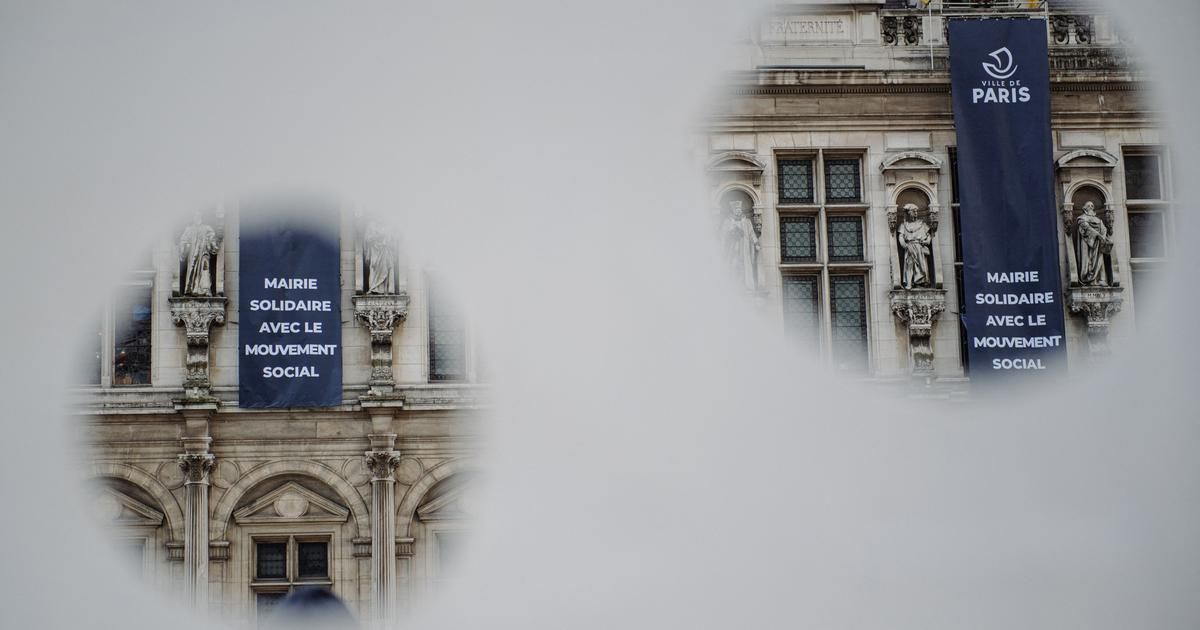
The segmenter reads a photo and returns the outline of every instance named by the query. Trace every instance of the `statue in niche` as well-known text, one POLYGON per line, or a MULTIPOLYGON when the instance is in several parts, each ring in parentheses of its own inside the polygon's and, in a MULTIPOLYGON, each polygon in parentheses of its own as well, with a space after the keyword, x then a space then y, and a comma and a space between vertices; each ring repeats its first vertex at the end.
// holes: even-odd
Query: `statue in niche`
POLYGON ((396 270, 397 250, 394 240, 388 232, 380 226, 376 220, 371 220, 367 224, 365 229, 363 247, 363 255, 366 260, 368 279, 366 293, 375 294, 387 294, 394 293, 393 287, 396 270))
POLYGON ((214 274, 216 259, 221 244, 220 239, 213 227, 203 223, 201 212, 195 212, 193 221, 182 233, 179 242, 180 270, 180 294, 184 296, 214 296, 214 274))
POLYGON ((731 213, 724 223, 722 229, 722 236, 726 261, 732 275, 742 283, 747 290, 756 290, 758 286, 758 258, 760 244, 751 219, 743 213, 743 200, 730 200, 731 213))
POLYGON ((929 270, 929 257, 931 253, 932 236, 929 224, 917 216, 918 207, 911 202, 903 207, 906 219, 897 227, 897 237, 900 250, 903 254, 901 281, 903 287, 907 289, 931 286, 929 270))
POLYGON ((1095 211, 1095 205, 1091 200, 1084 204, 1082 211, 1076 219, 1075 241, 1078 271, 1080 283, 1084 285, 1106 285, 1105 256, 1110 253, 1113 245, 1107 227, 1095 211))

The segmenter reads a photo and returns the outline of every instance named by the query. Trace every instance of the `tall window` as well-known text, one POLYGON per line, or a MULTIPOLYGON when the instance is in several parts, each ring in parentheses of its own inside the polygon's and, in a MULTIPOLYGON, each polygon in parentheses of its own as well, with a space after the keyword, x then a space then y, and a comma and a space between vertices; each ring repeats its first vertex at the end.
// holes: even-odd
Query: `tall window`
POLYGON ((826 354, 839 369, 864 372, 869 366, 868 337, 868 282, 864 223, 867 207, 863 194, 862 155, 820 150, 812 153, 780 155, 778 159, 778 202, 780 250, 780 267, 783 274, 782 297, 784 324, 790 336, 802 339, 826 350, 826 354))
POLYGON ((154 270, 148 254, 142 268, 128 275, 125 283, 119 286, 96 312, 94 328, 86 336, 86 346, 83 350, 86 368, 77 377, 80 384, 106 387, 151 385, 151 349, 154 289, 154 270))
POLYGON ((426 276, 426 287, 428 315, 429 363, 429 381, 462 381, 466 379, 467 357, 466 328, 464 320, 443 286, 440 286, 435 277, 431 274, 426 276))
POLYGON ((1169 232, 1171 192, 1170 170, 1167 163, 1167 152, 1160 147, 1128 147, 1124 150, 1123 159, 1130 259, 1130 278, 1135 306, 1139 303, 1145 304, 1144 298, 1151 293, 1158 268, 1166 261, 1170 248, 1168 236, 1169 232))
POLYGON ((253 562, 254 575, 251 583, 258 620, 262 620, 290 593, 298 588, 314 586, 332 586, 330 566, 330 540, 328 536, 279 536, 255 538, 253 544, 254 557, 253 562))

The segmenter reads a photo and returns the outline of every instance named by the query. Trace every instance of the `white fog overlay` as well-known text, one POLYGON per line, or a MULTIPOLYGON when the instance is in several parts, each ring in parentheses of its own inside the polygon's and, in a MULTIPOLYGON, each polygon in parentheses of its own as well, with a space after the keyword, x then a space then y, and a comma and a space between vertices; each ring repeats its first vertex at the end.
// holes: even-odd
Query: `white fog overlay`
POLYGON ((315 3, 5 3, 0 10, 0 161, 7 236, 3 249, 6 437, 0 455, 5 560, 0 566, 4 628, 197 628, 214 626, 131 578, 129 555, 88 524, 97 505, 82 482, 86 453, 81 422, 64 411, 79 362, 79 335, 124 271, 138 266, 143 244, 193 212, 233 195, 316 194, 384 214, 403 229, 406 252, 451 276, 487 343, 497 390, 487 417, 486 490, 476 498, 485 517, 472 535, 452 586, 402 625, 414 628, 1195 628, 1200 622, 1200 434, 1196 272, 1199 231, 1185 201, 1196 198, 1195 60, 1200 47, 1190 33, 1200 14, 1192 0, 1109 4, 1139 44, 1167 112, 1179 207, 1173 254, 1139 341, 1107 365, 984 401, 948 402, 896 396, 835 375, 795 350, 734 287, 716 255, 704 173, 695 170, 694 138, 725 70, 740 66, 737 41, 764 8, 741 2, 528 2, 328 5, 315 3))

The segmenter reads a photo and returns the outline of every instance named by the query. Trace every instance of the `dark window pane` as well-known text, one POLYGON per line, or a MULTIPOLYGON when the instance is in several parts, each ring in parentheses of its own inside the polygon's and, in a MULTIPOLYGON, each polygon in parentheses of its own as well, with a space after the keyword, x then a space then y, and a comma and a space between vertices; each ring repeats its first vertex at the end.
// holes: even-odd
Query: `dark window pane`
POLYGON ((952 215, 954 226, 955 262, 962 262, 962 229, 960 216, 962 215, 958 206, 952 206, 952 215))
POLYGON ((950 166, 952 201, 955 204, 960 203, 959 186, 959 180, 957 168, 958 164, 956 148, 951 148, 949 152, 950 166))
POLYGON ((435 290, 432 280, 428 285, 428 307, 430 380, 437 381, 464 380, 466 372, 465 325, 459 316, 455 307, 440 291, 435 290))
POLYGON ((812 203, 814 199, 813 194, 813 173, 811 160, 779 160, 779 193, 780 203, 812 203))
POLYGON ((1162 198, 1159 155, 1127 155, 1124 160, 1125 168, 1126 194, 1129 199, 1158 199, 1162 198))
POLYGON ((783 280, 783 313, 785 330, 789 336, 811 342, 815 340, 818 320, 818 276, 784 275, 783 280))
POLYGON ((1164 228, 1164 215, 1160 212, 1130 212, 1128 216, 1129 220, 1131 258, 1153 258, 1165 256, 1163 244, 1164 228))
POLYGON ((151 307, 152 286, 139 286, 127 288, 119 293, 114 308, 114 358, 113 385, 141 385, 150 383, 151 307))
POLYGON ((825 161, 825 176, 826 202, 830 203, 847 202, 857 202, 861 200, 860 172, 858 159, 830 159, 825 161))
POLYGON ((781 259, 783 263, 811 262, 816 261, 815 217, 807 216, 803 217, 781 217, 780 221, 781 241, 782 246, 781 259))
POLYGON ((830 279, 833 353, 835 362, 840 369, 855 370, 864 370, 867 365, 867 328, 865 290, 865 276, 834 276, 830 279))
POLYGON ((830 262, 861 261, 864 257, 862 218, 855 216, 831 216, 827 222, 830 262))
POLYGON ((298 547, 298 579, 327 578, 329 574, 328 565, 328 544, 324 542, 299 542, 298 547))
POLYGON ((966 297, 964 293, 963 274, 963 267, 959 265, 955 267, 955 277, 958 299, 959 327, 959 339, 960 363, 964 370, 964 373, 969 373, 969 368, 968 341, 965 324, 963 322, 961 314, 965 313, 966 305, 966 297))
POLYGON ((256 578, 260 580, 273 579, 286 579, 286 564, 287 544, 283 542, 277 543, 257 543, 256 548, 257 557, 256 578))
POLYGON ((260 592, 255 594, 256 598, 257 617, 260 623, 265 620, 280 602, 287 596, 287 592, 260 592))

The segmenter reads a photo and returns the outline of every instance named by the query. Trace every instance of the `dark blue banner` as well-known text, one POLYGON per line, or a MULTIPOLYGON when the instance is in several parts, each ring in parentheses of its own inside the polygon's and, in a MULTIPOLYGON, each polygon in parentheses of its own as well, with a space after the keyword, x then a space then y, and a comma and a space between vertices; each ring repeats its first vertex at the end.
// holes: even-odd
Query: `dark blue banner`
POLYGON ((239 406, 259 408, 303 407, 328 407, 342 404, 340 249, 336 213, 256 213, 244 210, 240 224, 239 255, 239 406))
POLYGON ((953 104, 956 132, 965 299, 964 320, 971 374, 1036 374, 1065 367, 1064 321, 1057 236, 1057 214, 1053 186, 1047 24, 1041 19, 991 19, 983 20, 952 20, 949 29, 953 104))

